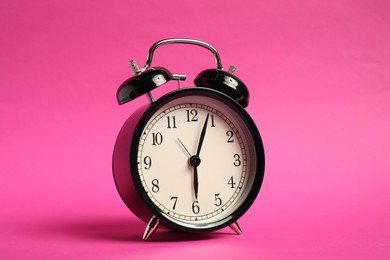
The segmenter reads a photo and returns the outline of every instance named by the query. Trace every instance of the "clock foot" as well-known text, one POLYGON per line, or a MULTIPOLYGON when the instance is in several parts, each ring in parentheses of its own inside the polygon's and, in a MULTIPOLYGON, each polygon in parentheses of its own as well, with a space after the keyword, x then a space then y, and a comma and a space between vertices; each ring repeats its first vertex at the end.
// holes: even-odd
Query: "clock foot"
POLYGON ((235 222, 229 225, 229 226, 236 234, 240 235, 242 232, 241 228, 240 227, 237 222, 235 222))
POLYGON ((149 221, 144 232, 143 239, 143 240, 147 241, 149 238, 154 232, 157 228, 159 224, 160 220, 155 216, 153 216, 149 221))

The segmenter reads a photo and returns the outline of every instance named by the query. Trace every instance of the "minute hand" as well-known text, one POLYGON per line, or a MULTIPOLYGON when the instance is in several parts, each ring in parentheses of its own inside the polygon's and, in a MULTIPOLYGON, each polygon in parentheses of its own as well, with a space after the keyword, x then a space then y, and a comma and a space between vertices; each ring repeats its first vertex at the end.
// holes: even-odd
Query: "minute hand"
POLYGON ((207 114, 200 137, 198 146, 196 156, 199 157, 200 153, 202 147, 206 132, 207 128, 208 118, 209 120, 209 114, 207 114))
POLYGON ((202 147, 206 132, 207 128, 208 118, 209 118, 209 114, 207 114, 200 137, 197 151, 196 155, 191 157, 190 160, 192 166, 194 166, 194 184, 193 182, 194 188, 195 198, 197 201, 198 195, 198 189, 199 185, 198 178, 198 174, 197 167, 199 166, 200 162, 200 160, 199 155, 202 147))

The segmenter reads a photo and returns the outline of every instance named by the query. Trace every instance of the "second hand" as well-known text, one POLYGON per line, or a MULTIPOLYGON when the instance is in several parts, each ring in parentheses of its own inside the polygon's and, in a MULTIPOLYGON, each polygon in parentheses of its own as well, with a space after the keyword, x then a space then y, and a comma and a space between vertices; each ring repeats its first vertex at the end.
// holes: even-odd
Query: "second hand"
POLYGON ((178 141, 181 146, 188 156, 190 159, 191 157, 192 156, 182 142, 178 137, 177 139, 178 141))

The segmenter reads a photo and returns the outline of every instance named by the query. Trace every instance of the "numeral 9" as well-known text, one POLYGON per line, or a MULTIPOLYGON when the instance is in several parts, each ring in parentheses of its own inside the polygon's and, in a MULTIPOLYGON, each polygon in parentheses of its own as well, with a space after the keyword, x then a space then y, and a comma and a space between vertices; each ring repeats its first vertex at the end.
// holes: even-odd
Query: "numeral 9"
POLYGON ((145 156, 143 161, 145 166, 144 165, 144 169, 148 170, 149 169, 150 169, 152 165, 152 161, 150 156, 145 156))

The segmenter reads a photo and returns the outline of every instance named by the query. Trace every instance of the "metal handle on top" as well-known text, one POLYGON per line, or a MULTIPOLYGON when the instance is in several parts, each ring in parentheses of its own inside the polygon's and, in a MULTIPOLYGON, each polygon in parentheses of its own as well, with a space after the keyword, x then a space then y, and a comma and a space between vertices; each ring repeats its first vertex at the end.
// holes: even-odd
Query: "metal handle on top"
POLYGON ((209 44, 198 40, 182 38, 171 38, 167 39, 161 40, 152 45, 150 49, 149 50, 145 66, 141 71, 145 70, 150 67, 150 66, 152 62, 154 51, 159 47, 163 45, 172 44, 188 44, 197 45, 205 48, 209 50, 214 54, 216 62, 217 68, 218 69, 222 70, 222 65, 221 60, 219 54, 215 48, 209 44))

